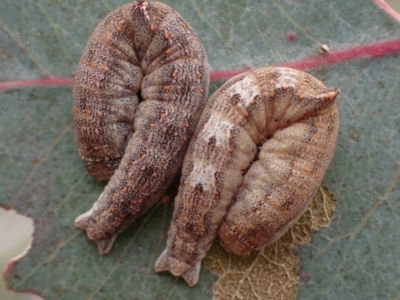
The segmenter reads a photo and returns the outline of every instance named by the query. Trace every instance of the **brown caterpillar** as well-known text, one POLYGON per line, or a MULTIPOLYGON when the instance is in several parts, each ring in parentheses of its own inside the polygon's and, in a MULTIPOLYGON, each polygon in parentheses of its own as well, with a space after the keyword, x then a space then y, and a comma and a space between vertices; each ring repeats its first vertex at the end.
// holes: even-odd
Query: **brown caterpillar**
POLYGON ((339 128, 337 107, 334 100, 339 93, 338 89, 327 88, 318 80, 307 73, 286 68, 269 68, 260 69, 236 76, 223 85, 208 101, 199 122, 183 163, 181 183, 175 202, 175 208, 168 236, 167 247, 155 263, 155 271, 169 271, 176 276, 182 276, 190 286, 194 286, 198 281, 201 262, 218 232, 222 245, 229 251, 242 255, 267 244, 281 236, 304 212, 321 182, 324 174, 333 157, 339 128), (257 158, 258 146, 262 147, 257 158))
POLYGON ((116 237, 156 202, 179 171, 185 153, 207 98, 209 79, 208 63, 204 49, 190 25, 172 8, 159 2, 134 1, 110 13, 96 28, 85 49, 76 74, 74 92, 74 116, 75 130, 80 155, 85 162, 88 170, 92 175, 100 179, 111 178, 104 191, 88 212, 76 218, 75 225, 87 231, 88 238, 97 242, 100 254, 105 254, 109 252, 116 237), (143 101, 139 105, 137 94, 140 88, 143 101))

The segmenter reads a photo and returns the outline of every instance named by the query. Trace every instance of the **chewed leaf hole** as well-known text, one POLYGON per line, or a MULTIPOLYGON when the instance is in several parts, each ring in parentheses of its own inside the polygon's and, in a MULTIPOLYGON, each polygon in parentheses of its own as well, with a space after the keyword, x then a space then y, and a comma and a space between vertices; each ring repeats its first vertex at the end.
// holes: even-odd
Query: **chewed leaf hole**
MULTIPOLYGON (((33 230, 33 221, 31 219, 19 214, 13 210, 6 210, 0 207, 0 267, 3 272, 3 277, 6 278, 14 267, 18 260, 24 256, 29 250, 32 242, 33 230)), ((40 300, 44 298, 30 293, 19 293, 7 289, 4 279, 2 279, 0 285, 0 299, 17 300, 40 300)))

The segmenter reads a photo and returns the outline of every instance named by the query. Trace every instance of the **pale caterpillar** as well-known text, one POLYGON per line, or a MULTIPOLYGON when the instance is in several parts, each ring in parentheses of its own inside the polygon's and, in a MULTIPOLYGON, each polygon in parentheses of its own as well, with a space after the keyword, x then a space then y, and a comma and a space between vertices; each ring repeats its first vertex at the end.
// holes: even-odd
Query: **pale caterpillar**
POLYGON ((76 218, 75 225, 87 231, 88 238, 97 242, 100 254, 105 254, 109 252, 116 237, 120 233, 145 212, 158 200, 178 172, 188 145, 207 98, 209 81, 209 74, 207 58, 203 47, 191 26, 172 8, 159 2, 141 1, 134 1, 110 13, 96 28, 85 49, 76 74, 73 107, 75 130, 80 155, 85 162, 88 170, 92 175, 100 179, 111 178, 104 191, 88 212, 76 218), (139 104, 137 94, 139 90, 144 101, 139 104))
POLYGON ((282 235, 304 212, 321 182, 334 154, 339 127, 337 106, 334 101, 340 90, 325 87, 323 83, 306 73, 292 69, 267 67, 236 76, 223 85, 208 101, 197 126, 183 163, 181 183, 175 202, 174 214, 168 234, 167 247, 155 263, 155 271, 168 271, 177 276, 182 276, 190 286, 194 286, 198 281, 201 262, 217 234, 226 250, 242 255, 270 243, 282 235))

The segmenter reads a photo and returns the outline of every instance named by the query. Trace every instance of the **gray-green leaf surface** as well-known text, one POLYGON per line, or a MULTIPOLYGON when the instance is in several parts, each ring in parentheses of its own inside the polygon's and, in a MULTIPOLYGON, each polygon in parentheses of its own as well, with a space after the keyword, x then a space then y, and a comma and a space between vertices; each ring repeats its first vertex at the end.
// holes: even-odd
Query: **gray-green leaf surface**
MULTIPOLYGON (((18 290, 29 290, 41 294, 46 299, 211 299, 215 276, 203 267, 198 285, 191 289, 180 279, 176 279, 166 273, 158 274, 153 271, 153 263, 164 247, 173 203, 162 203, 138 221, 118 238, 111 253, 103 257, 98 254, 95 244, 73 225, 74 217, 89 209, 105 186, 89 176, 78 156, 74 140, 71 109, 72 105, 72 87, 37 87, 0 91, 0 205, 12 208, 34 219, 35 231, 32 247, 28 255, 15 265, 7 277, 10 288, 18 290)), ((399 53, 372 60, 365 58, 309 70, 329 86, 341 88, 338 100, 341 128, 335 158, 324 179, 324 184, 335 194, 338 204, 332 225, 315 234, 311 244, 299 247, 301 281, 299 285, 298 299, 400 299, 400 168, 400 66, 399 53)), ((263 0, 247 1, 184 1, 164 1, 175 8, 197 32, 206 49, 212 69, 236 69, 279 64, 318 55, 320 44, 327 44, 332 51, 400 37, 400 26, 370 1, 322 1, 267 1, 263 0), (285 37, 288 31, 296 31, 296 40, 291 42, 285 37)), ((122 1, 48 0, 1 0, 0 5, 0 81, 42 78, 50 75, 72 78, 86 42, 95 27, 106 14, 126 2, 122 1)), ((210 94, 221 84, 213 82, 210 94)))

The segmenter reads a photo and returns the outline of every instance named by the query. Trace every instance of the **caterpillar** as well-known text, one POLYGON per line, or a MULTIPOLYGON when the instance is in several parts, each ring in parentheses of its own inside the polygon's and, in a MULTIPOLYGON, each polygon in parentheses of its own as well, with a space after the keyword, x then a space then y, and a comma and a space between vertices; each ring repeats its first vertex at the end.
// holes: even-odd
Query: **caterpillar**
POLYGON ((90 174, 99 179, 110 179, 103 192, 90 210, 75 219, 75 225, 80 228, 86 230, 88 238, 96 242, 100 253, 105 254, 110 251, 116 237, 146 211, 157 201, 179 171, 182 161, 207 98, 209 82, 209 69, 205 51, 195 32, 183 18, 170 7, 159 2, 141 1, 134 1, 113 11, 95 29, 84 50, 75 78, 73 111, 75 132, 80 156, 84 161, 90 174), (139 103, 138 90, 144 100, 139 103))
POLYGON ((321 182, 325 172, 333 158, 339 127, 337 106, 334 101, 340 90, 325 87, 323 83, 307 73, 291 69, 267 67, 241 74, 226 82, 208 101, 201 116, 183 163, 181 182, 175 201, 173 217, 168 234, 167 246, 155 263, 155 271, 168 271, 175 276, 181 276, 191 287, 197 283, 202 260, 218 234, 221 243, 226 250, 242 256, 279 238, 304 212, 321 182))

